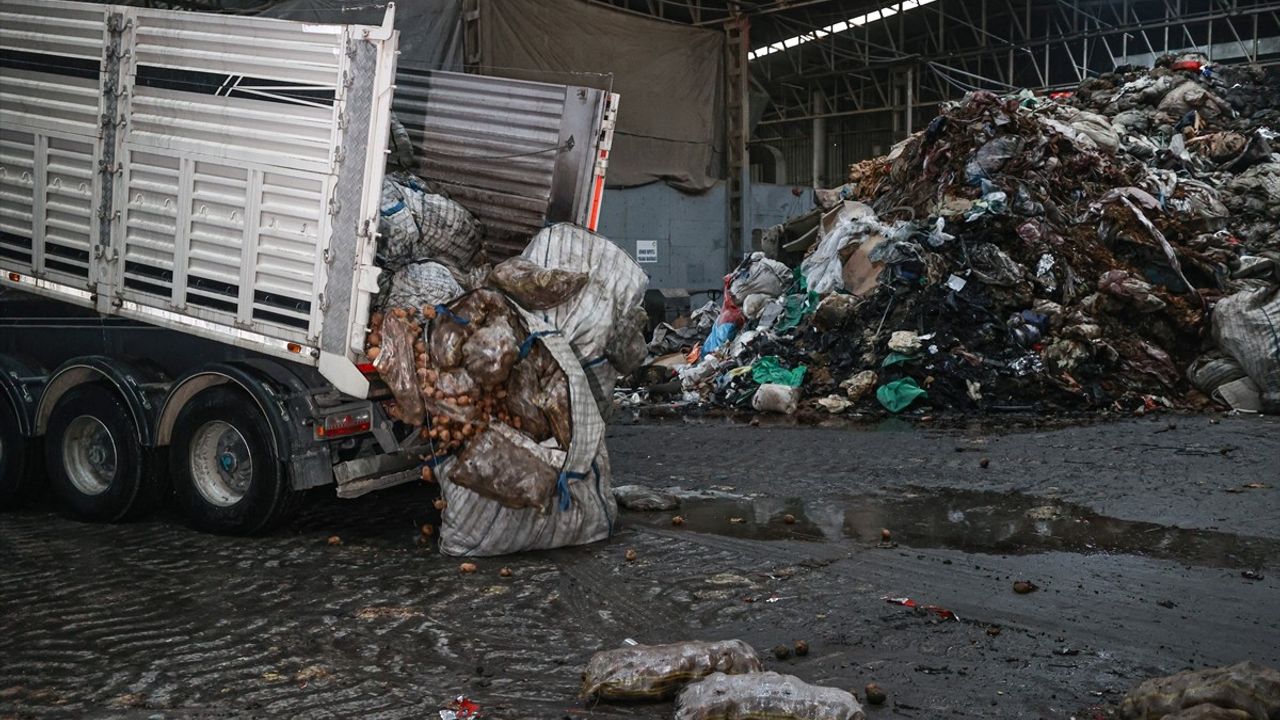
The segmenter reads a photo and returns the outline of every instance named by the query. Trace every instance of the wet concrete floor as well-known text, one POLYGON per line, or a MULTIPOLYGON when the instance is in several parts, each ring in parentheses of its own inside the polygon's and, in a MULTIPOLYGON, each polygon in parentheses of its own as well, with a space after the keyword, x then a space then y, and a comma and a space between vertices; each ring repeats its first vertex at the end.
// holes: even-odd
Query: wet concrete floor
POLYGON ((609 431, 615 483, 681 488, 680 510, 625 514, 619 534, 595 546, 479 560, 474 576, 419 542, 418 526, 431 518, 429 488, 405 487, 347 502, 316 496, 291 528, 266 538, 222 538, 195 533, 170 516, 122 526, 85 525, 62 519, 45 504, 0 517, 0 717, 207 717, 432 718, 451 697, 468 695, 488 718, 669 717, 671 705, 592 705, 576 698, 580 671, 591 653, 631 638, 648 643, 741 637, 762 651, 803 638, 813 649, 807 658, 767 659, 768 668, 857 691, 873 679, 890 693, 871 718, 1104 718, 1127 689, 1149 676, 1248 659, 1280 666, 1280 421, 1268 418, 1174 417, 1051 429, 855 430, 704 424, 626 425, 609 431), (887 596, 946 607, 959 621, 885 602, 887 596), (1040 589, 1024 596, 1011 590, 1015 580, 1030 580, 1040 589))

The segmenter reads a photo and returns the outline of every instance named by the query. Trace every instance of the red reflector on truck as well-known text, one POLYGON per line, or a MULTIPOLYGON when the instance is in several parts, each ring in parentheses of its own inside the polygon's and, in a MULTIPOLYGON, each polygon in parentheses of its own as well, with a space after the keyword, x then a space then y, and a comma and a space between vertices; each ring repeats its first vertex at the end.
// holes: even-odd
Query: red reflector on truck
POLYGON ((378 369, 371 363, 361 363, 357 364, 357 368, 362 374, 369 375, 376 374, 378 369))
POLYGON ((323 422, 315 425, 315 438, 320 439, 328 439, 353 435, 368 432, 371 428, 371 414, 367 411, 325 417, 323 422))

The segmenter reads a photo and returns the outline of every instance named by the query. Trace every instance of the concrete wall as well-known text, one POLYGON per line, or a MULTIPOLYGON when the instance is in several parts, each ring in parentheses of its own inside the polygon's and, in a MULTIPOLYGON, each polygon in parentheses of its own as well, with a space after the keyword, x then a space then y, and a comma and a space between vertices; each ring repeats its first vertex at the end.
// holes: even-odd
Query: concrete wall
MULTIPOLYGON (((727 270, 725 244, 727 229, 724 186, 721 182, 703 195, 687 195, 660 183, 634 188, 606 190, 603 198, 599 231, 641 261, 641 267, 650 275, 650 288, 682 288, 694 291, 719 288, 727 270), (638 251, 656 250, 656 258, 647 252, 638 251)), ((791 186, 754 184, 751 191, 752 228, 766 228, 813 207, 812 190, 800 187, 798 196, 791 186)))

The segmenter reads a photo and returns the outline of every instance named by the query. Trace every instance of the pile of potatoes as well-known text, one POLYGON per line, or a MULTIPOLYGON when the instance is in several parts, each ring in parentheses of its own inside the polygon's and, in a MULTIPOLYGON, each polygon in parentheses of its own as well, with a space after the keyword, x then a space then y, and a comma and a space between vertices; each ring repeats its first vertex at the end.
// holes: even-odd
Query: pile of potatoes
MULTIPOLYGON (((511 446, 510 453, 525 452, 508 441, 513 436, 535 454, 543 447, 567 450, 571 428, 567 377, 543 345, 529 340, 525 325, 500 292, 481 288, 445 306, 398 307, 372 314, 366 353, 396 397, 387 410, 392 418, 416 426, 427 447, 426 460, 456 453, 467 467, 465 446, 500 423, 504 441, 481 444, 486 448, 511 446)), ((432 481, 433 470, 424 464, 423 480, 432 481)))

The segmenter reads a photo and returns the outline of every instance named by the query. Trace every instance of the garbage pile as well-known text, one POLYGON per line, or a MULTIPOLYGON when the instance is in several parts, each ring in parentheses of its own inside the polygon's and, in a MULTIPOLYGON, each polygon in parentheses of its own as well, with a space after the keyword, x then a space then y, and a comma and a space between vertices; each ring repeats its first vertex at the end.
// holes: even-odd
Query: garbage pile
MULTIPOLYGON (((896 145, 887 156, 851 166, 849 184, 817 195, 829 205, 812 216, 769 232, 771 257, 756 252, 726 277, 720 313, 676 363, 671 325, 656 332, 650 353, 679 379, 683 401, 788 413, 805 407, 824 412, 962 412, 1108 410, 1126 413, 1204 405, 1208 398, 1241 410, 1280 412, 1280 153, 1280 95, 1276 70, 1210 66, 1198 57, 1164 58, 1154 69, 1127 68, 1086 82, 1066 99, 975 92, 945 106, 926 128, 896 145)), ((655 373, 646 368, 634 384, 652 383, 655 373)))
POLYGON ((480 226, 467 210, 405 170, 388 173, 384 186, 377 263, 384 269, 364 351, 395 399, 386 403, 389 416, 400 423, 401 450, 422 459, 422 480, 441 484, 440 550, 449 555, 480 556, 585 543, 609 537, 617 516, 603 434, 617 375, 633 371, 645 359, 644 318, 641 301, 648 280, 633 260, 606 239, 568 223, 545 228, 532 238, 524 254, 489 267, 480 250, 480 226))

